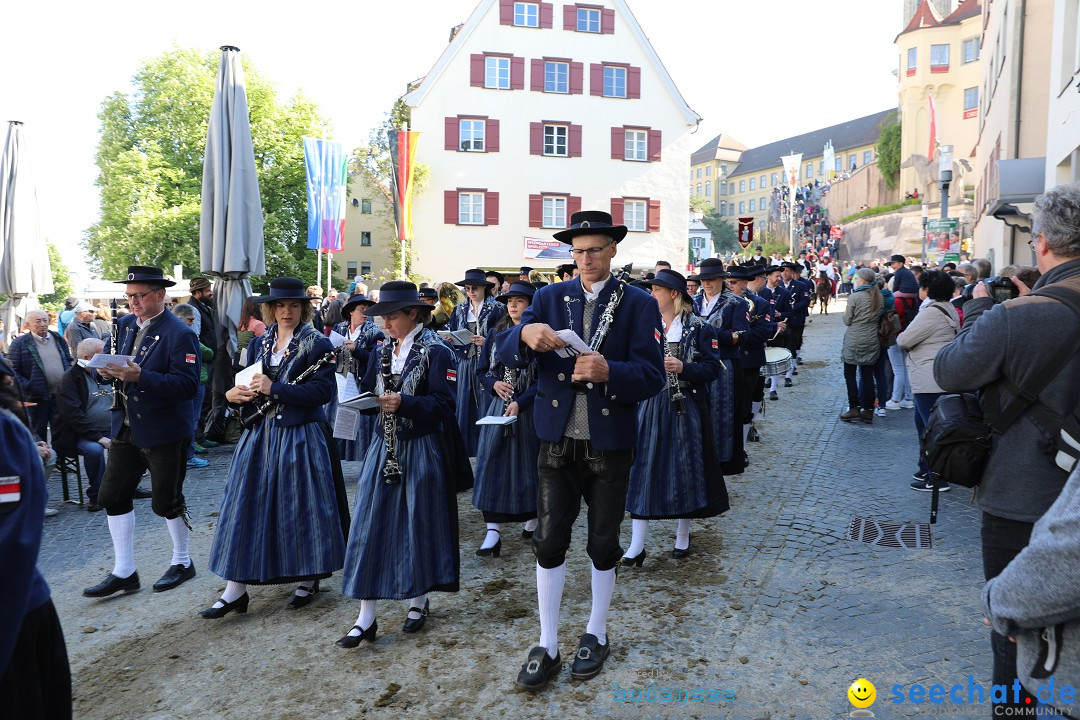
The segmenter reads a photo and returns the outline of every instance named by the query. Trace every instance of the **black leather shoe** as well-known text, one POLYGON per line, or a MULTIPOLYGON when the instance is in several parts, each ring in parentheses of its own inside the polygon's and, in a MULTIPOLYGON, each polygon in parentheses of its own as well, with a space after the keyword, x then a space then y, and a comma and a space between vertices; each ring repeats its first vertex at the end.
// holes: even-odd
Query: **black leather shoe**
POLYGON ((402 629, 404 633, 410 634, 415 633, 424 627, 429 611, 429 601, 426 600, 423 608, 410 607, 409 614, 416 612, 420 613, 419 619, 413 619, 407 615, 407 617, 402 629))
POLYGON ((86 506, 86 510, 89 512, 97 512, 102 510, 103 508, 101 505, 97 504, 96 500, 90 500, 86 506))
POLYGON ((94 586, 84 589, 83 595, 87 597, 106 597, 119 592, 130 593, 140 590, 140 580, 137 572, 134 572, 126 578, 119 578, 111 573, 100 583, 94 586))
POLYGON ((497 558, 500 557, 501 551, 501 536, 495 545, 489 548, 479 548, 476 552, 477 556, 485 557, 492 556, 497 558))
POLYGON ((791 378, 785 378, 784 383, 784 387, 792 387, 793 383, 791 378))
POLYGON ((555 657, 551 658, 544 647, 539 646, 532 649, 529 653, 527 663, 523 665, 516 682, 518 686, 531 692, 537 691, 544 687, 555 674, 557 674, 562 664, 561 656, 557 653, 555 657))
POLYGON ((193 563, 186 567, 180 564, 171 565, 164 574, 153 586, 153 590, 156 592, 166 591, 174 588, 191 578, 195 577, 196 573, 193 563))
POLYGON ((152 498, 152 492, 146 489, 138 485, 134 493, 134 499, 147 499, 152 498))
POLYGON ((303 596, 294 593, 286 606, 291 609, 299 609, 309 604, 314 598, 319 591, 319 580, 315 580, 312 585, 306 585, 302 586, 308 593, 303 596))
POLYGON ((771 390, 773 391, 770 391, 770 399, 771 401, 775 401, 779 400, 779 398, 778 394, 775 390, 771 390))
POLYGON ((760 436, 755 427, 752 426, 748 431, 747 442, 760 442, 760 436))
POLYGON ((571 677, 576 680, 585 680, 593 677, 600 672, 609 653, 610 642, 601 646, 597 637, 586 632, 580 639, 579 648, 571 669, 571 677))
POLYGON ((630 567, 635 565, 641 567, 646 556, 647 552, 643 549, 641 553, 634 557, 625 556, 621 559, 620 564, 630 567))
POLYGON ((374 642, 376 638, 377 628, 377 621, 373 621, 372 625, 365 630, 358 625, 352 626, 356 629, 361 630, 360 634, 355 636, 346 635, 336 641, 337 645, 344 648, 356 648, 362 641, 374 642))
POLYGON ((687 548, 683 549, 674 548, 672 551, 671 556, 676 559, 681 559, 687 557, 690 553, 690 547, 688 546, 687 548))
POLYGON ((533 537, 535 531, 531 531, 529 530, 523 529, 521 533, 522 538, 527 540, 533 537))
POLYGON ((211 607, 201 612, 201 616, 206 619, 216 619, 224 616, 234 610, 241 614, 246 613, 248 608, 250 598, 247 592, 232 602, 226 602, 222 599, 219 601, 224 603, 222 607, 211 607))

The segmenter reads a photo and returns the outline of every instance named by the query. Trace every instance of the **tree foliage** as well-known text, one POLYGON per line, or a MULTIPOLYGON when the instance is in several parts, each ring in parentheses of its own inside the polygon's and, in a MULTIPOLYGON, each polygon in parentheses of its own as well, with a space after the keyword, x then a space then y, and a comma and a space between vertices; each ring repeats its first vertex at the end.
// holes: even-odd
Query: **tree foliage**
POLYGON ((709 212, 714 208, 708 197, 704 196, 692 195, 689 203, 691 210, 705 214, 709 212))
POLYGON ((890 190, 895 189, 898 181, 901 162, 901 122, 899 116, 894 116, 889 123, 882 128, 876 147, 877 161, 878 167, 883 177, 886 187, 890 190))
POLYGON ((74 294, 74 288, 66 265, 59 250, 50 242, 47 249, 54 289, 53 293, 45 295, 39 297, 39 303, 44 309, 56 312, 62 311, 66 298, 74 294))
MULTIPOLYGON (((129 264, 156 265, 168 271, 177 263, 184 267, 185 277, 200 273, 199 224, 204 149, 220 53, 175 49, 144 63, 133 78, 133 93, 115 92, 103 101, 99 117, 101 124, 96 160, 101 198, 100 219, 86 231, 84 241, 95 271, 107 277, 122 276, 129 264)), ((316 254, 306 249, 307 205, 302 136, 319 136, 330 129, 314 104, 299 94, 282 103, 271 84, 244 58, 249 113, 264 219, 267 278, 252 278, 253 287, 264 290, 270 278, 284 274, 313 280, 316 275, 316 254)))
POLYGON ((736 228, 727 220, 719 215, 718 210, 710 209, 702 218, 702 223, 711 230, 714 255, 739 251, 741 247, 738 242, 736 228))

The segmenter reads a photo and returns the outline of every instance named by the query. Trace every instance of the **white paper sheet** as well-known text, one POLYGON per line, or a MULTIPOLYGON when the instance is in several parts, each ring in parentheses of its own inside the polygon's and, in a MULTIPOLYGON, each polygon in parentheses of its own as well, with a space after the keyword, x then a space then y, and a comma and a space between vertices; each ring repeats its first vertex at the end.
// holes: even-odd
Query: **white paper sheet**
POLYGON ((458 330, 454 331, 440 330, 438 332, 439 336, 450 344, 456 346, 467 346, 472 344, 472 333, 467 330, 458 330))
POLYGON ((328 337, 331 342, 333 347, 336 349, 342 346, 346 342, 347 338, 344 336, 334 331, 331 331, 328 337))
POLYGON ((123 367, 127 365, 127 360, 134 360, 135 355, 115 355, 100 353, 93 356, 86 367, 93 368, 102 368, 110 366, 119 366, 123 367))
POLYGON ((333 429, 333 437, 338 439, 349 440, 356 440, 356 431, 359 415, 357 411, 348 408, 338 407, 333 429))
POLYGON ((261 360, 236 373, 234 381, 234 386, 249 386, 255 374, 263 374, 263 365, 261 360))
POLYGON ((566 343, 567 347, 556 349, 555 352, 561 357, 567 358, 574 357, 586 352, 591 352, 590 347, 584 341, 575 331, 566 329, 556 331, 556 335, 566 343))
POLYGON ((369 392, 364 392, 346 402, 340 404, 338 406, 355 410, 364 410, 378 407, 377 396, 369 392))
POLYGON ((493 425, 502 426, 509 425, 517 421, 517 416, 485 416, 476 421, 475 425, 493 425))
POLYGON ((344 376, 339 373, 335 373, 335 377, 337 384, 337 395, 339 404, 346 402, 360 395, 354 374, 350 373, 344 376))

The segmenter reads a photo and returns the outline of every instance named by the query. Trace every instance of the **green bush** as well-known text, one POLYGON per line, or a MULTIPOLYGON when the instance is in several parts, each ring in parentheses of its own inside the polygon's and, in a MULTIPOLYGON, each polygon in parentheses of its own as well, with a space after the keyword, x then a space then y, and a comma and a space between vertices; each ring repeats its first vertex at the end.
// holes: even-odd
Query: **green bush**
POLYGON ((920 204, 924 198, 909 198, 899 203, 873 207, 866 209, 840 219, 839 224, 843 225, 854 220, 866 217, 878 215, 894 211, 907 206, 920 204))

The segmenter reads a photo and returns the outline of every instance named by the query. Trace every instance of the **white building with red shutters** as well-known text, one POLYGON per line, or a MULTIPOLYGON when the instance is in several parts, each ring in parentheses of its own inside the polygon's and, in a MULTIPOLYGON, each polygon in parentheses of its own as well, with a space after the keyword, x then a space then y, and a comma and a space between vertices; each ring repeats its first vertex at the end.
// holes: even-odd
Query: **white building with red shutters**
POLYGON ((561 248, 544 250, 553 233, 566 226, 572 213, 579 209, 606 210, 631 230, 619 248, 616 264, 651 265, 662 258, 677 267, 686 263, 689 194, 685 183, 694 131, 701 118, 688 106, 624 0, 581 3, 481 0, 427 75, 404 99, 411 108, 411 129, 420 132, 417 160, 430 167, 430 179, 414 207, 413 272, 435 280, 456 280, 466 268, 552 267, 566 261, 557 257, 561 248))

